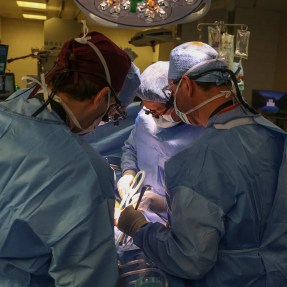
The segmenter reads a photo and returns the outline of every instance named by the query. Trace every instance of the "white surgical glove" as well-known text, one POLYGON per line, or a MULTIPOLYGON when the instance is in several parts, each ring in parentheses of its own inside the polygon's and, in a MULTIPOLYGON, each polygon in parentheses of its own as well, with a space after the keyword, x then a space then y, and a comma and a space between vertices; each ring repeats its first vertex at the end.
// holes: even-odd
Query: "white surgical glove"
POLYGON ((118 180, 117 185, 118 192, 121 198, 122 198, 128 193, 132 182, 136 174, 136 172, 131 170, 126 170, 128 171, 125 171, 123 176, 118 180))
MULTIPOLYGON (((147 190, 144 194, 139 205, 138 209, 140 209, 146 211, 159 212, 157 213, 166 212, 167 210, 167 204, 166 199, 164 195, 160 195, 151 190, 147 190)), ((137 193, 133 196, 131 204, 135 207, 136 204, 138 200, 140 193, 137 193)))

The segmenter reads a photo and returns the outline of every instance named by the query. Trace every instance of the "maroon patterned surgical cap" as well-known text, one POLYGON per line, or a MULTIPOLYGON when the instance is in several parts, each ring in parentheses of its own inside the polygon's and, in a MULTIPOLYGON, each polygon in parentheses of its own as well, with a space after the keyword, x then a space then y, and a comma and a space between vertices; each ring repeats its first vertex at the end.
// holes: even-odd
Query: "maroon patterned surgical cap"
MULTIPOLYGON (((77 85, 77 78, 78 74, 92 82, 101 85, 106 84, 101 77, 100 77, 95 74, 99 74, 107 80, 105 70, 101 60, 92 47, 87 44, 79 43, 75 39, 71 39, 63 45, 58 57, 56 66, 49 72, 46 78, 47 82, 66 70, 73 72, 74 82, 77 85)), ((92 37, 88 40, 92 43, 99 49, 105 60, 109 71, 111 81, 111 85, 117 94, 121 89, 131 65, 131 61, 127 54, 108 38, 99 32, 91 32, 86 35, 86 37, 92 37)))

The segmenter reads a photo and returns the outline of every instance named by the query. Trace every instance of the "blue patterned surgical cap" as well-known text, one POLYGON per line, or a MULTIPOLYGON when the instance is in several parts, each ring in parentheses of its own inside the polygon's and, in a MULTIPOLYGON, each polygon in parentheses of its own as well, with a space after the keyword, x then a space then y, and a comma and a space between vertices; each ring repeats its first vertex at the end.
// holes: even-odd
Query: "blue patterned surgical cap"
POLYGON ((166 103, 168 99, 167 99, 165 95, 161 90, 168 85, 168 75, 169 61, 159 61, 152 64, 143 71, 141 75, 141 84, 139 87, 137 96, 143 100, 155 102, 166 103))
MULTIPOLYGON (((206 71, 217 68, 226 70, 227 66, 223 59, 219 59, 218 52, 209 45, 202 42, 188 42, 178 46, 171 51, 170 56, 170 64, 168 74, 168 78, 171 80, 179 80, 189 69, 194 68, 188 75, 190 77, 198 75, 206 71)), ((229 74, 216 71, 212 71, 214 72, 207 73, 196 79, 196 81, 201 82, 206 82, 215 83, 218 85, 225 83, 229 78, 229 74)))

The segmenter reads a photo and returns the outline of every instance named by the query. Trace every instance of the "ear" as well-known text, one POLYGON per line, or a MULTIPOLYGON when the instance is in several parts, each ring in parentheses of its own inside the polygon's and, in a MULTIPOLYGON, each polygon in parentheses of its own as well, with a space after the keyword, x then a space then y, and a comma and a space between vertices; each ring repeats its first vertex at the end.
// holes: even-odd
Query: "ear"
POLYGON ((195 86, 194 85, 194 81, 189 78, 188 76, 184 75, 182 78, 182 84, 180 85, 183 85, 187 95, 190 97, 193 95, 194 90, 195 86))
POLYGON ((97 93, 92 100, 92 103, 94 107, 96 107, 102 102, 100 101, 105 101, 107 100, 106 96, 109 92, 110 88, 107 86, 106 86, 97 93))

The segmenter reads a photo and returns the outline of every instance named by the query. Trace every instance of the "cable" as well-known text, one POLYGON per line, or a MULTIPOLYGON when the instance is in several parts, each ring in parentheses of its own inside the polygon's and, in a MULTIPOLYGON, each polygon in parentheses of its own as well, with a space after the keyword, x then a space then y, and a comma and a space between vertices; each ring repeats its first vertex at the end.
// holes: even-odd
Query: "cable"
POLYGON ((48 98, 40 108, 35 111, 32 115, 32 117, 36 117, 39 114, 48 106, 55 95, 60 84, 67 75, 68 71, 69 72, 66 68, 56 79, 55 84, 48 98))
POLYGON ((28 91, 36 87, 36 84, 30 87, 31 88, 26 89, 22 92, 12 98, 10 98, 10 97, 4 100, 4 102, 7 102, 15 99, 24 94, 28 91))
POLYGON ((238 102, 252 113, 255 114, 257 114, 256 110, 247 103, 241 94, 237 83, 237 79, 232 70, 226 69, 214 68, 216 69, 211 69, 201 73, 195 76, 191 76, 189 77, 190 79, 195 81, 196 83, 196 79, 200 78, 202 76, 211 72, 215 72, 216 71, 224 73, 228 73, 230 75, 231 79, 234 84, 236 90, 236 94, 235 96, 238 102))

